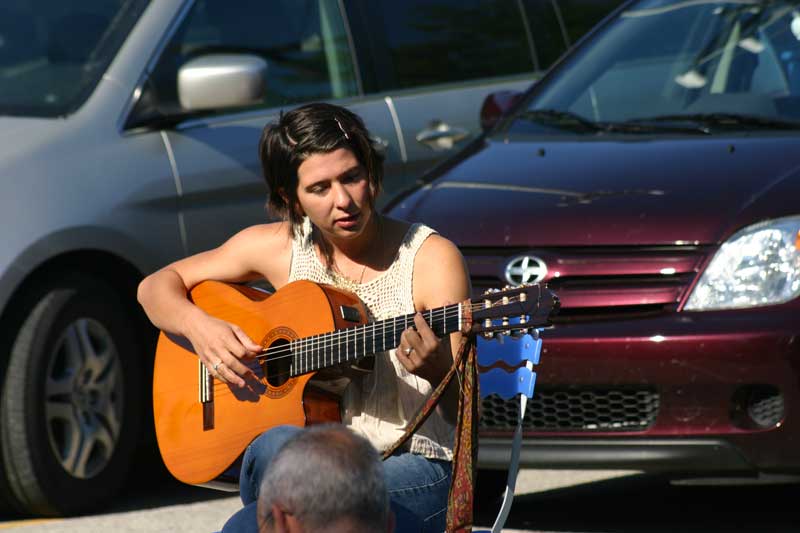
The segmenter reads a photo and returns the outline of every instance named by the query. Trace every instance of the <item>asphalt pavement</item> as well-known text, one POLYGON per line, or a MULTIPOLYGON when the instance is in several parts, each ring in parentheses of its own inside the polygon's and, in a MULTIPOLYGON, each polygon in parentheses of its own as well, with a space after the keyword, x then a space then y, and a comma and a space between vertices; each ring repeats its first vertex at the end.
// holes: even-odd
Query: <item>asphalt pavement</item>
MULTIPOLYGON (((165 477, 149 486, 133 487, 121 495, 108 510, 94 515, 59 519, 0 520, 0 530, 21 531, 28 533, 77 533, 96 532, 129 533, 152 532, 197 533, 218 531, 230 515, 241 507, 241 503, 237 494, 187 486, 165 477)), ((636 474, 635 472, 617 471, 578 471, 524 470, 519 473, 516 497, 636 474)), ((488 528, 492 525, 492 516, 478 516, 478 525, 488 528)), ((540 531, 529 529, 504 529, 508 533, 540 531)))

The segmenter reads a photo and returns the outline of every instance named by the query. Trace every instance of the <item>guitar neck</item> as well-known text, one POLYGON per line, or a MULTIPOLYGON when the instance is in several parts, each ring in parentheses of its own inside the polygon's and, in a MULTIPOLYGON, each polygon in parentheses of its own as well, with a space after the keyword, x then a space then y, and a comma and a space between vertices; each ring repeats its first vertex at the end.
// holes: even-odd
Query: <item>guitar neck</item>
MULTIPOLYGON (((297 376, 385 351, 397 347, 403 331, 414 324, 415 313, 343 329, 336 330, 332 332, 294 340, 290 343, 292 358, 290 372, 291 376, 297 376)), ((459 303, 430 310, 421 314, 436 335, 441 338, 445 335, 459 330, 462 322, 462 304, 459 303)), ((264 354, 269 357, 269 350, 264 354)))

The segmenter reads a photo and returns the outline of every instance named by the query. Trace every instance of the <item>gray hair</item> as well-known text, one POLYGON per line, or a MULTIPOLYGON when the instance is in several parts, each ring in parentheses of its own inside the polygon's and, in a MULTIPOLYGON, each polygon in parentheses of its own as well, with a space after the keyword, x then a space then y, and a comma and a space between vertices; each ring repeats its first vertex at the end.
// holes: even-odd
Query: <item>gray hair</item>
POLYGON ((257 509, 260 526, 272 527, 271 507, 277 505, 292 513, 308 531, 315 531, 341 520, 347 520, 358 525, 358 530, 366 532, 385 532, 389 518, 389 502, 383 468, 376 450, 367 440, 341 425, 326 424, 311 427, 290 438, 275 456, 267 468, 262 481, 257 509))

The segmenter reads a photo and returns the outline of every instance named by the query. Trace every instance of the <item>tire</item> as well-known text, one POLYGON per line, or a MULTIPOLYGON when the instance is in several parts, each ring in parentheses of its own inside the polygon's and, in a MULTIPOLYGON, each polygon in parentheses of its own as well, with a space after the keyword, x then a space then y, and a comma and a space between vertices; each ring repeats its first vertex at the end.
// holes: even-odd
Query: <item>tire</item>
POLYGON ((42 516, 62 516, 99 508, 117 493, 126 479, 140 433, 143 407, 142 356, 138 350, 135 322, 115 292, 106 283, 80 278, 50 285, 31 305, 13 342, 0 403, 0 438, 7 488, 19 511, 42 516))

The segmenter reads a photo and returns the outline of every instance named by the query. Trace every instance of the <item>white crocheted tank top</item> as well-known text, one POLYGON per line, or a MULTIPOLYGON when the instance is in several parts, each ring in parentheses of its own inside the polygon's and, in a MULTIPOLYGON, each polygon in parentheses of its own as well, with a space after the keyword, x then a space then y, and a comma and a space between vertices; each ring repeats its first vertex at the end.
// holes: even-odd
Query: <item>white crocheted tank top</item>
MULTIPOLYGON (((363 435, 380 451, 387 449, 401 436, 409 421, 420 408, 432 390, 429 382, 406 371, 395 356, 395 349, 375 355, 374 370, 347 386, 343 399, 343 422, 357 432, 363 435)), ((415 312, 412 288, 414 260, 417 252, 427 237, 435 231, 421 224, 414 224, 408 230, 390 267, 374 279, 360 284, 342 276, 322 264, 313 245, 310 220, 305 218, 300 236, 294 237, 289 281, 305 280, 334 285, 356 294, 364 304, 371 315, 370 320, 381 320, 415 312)), ((434 411, 423 425, 410 439, 410 451, 432 459, 452 460, 452 446, 455 428, 434 411)))

